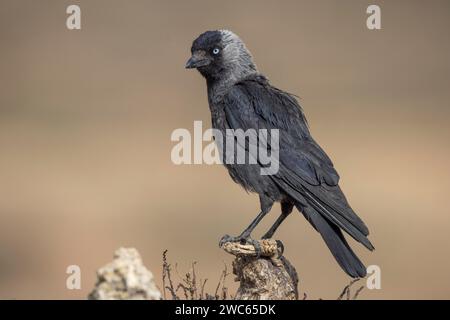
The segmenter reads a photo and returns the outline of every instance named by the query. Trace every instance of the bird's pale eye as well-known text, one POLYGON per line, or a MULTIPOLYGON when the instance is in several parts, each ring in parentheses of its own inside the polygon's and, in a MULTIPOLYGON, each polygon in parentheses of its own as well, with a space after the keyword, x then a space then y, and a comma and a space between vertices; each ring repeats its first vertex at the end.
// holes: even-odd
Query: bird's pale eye
POLYGON ((218 48, 214 48, 212 52, 215 56, 216 55, 220 52, 220 49, 218 48))

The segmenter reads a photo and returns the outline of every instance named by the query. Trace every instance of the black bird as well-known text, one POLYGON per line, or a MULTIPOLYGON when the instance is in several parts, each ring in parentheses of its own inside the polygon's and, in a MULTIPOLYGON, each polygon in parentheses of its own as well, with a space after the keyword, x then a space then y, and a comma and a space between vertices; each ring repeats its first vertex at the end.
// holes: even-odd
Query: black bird
POLYGON ((195 68, 206 78, 209 105, 212 117, 212 128, 219 130, 226 136, 226 129, 269 129, 279 129, 279 168, 277 173, 272 175, 261 175, 262 164, 228 164, 223 161, 232 179, 246 190, 257 193, 260 198, 261 211, 252 223, 237 237, 224 236, 223 241, 252 241, 250 235, 254 228, 270 210, 275 202, 281 202, 281 215, 262 238, 271 238, 279 226, 292 211, 294 205, 320 234, 341 267, 351 277, 363 277, 367 274, 365 267, 349 246, 341 230, 347 233, 370 250, 375 249, 367 238, 369 231, 364 223, 351 208, 338 184, 339 178, 331 160, 311 136, 304 113, 294 96, 272 86, 266 77, 259 72, 250 53, 241 39, 231 31, 225 30, 203 32, 193 43, 191 49, 192 57, 186 62, 186 68, 195 68))

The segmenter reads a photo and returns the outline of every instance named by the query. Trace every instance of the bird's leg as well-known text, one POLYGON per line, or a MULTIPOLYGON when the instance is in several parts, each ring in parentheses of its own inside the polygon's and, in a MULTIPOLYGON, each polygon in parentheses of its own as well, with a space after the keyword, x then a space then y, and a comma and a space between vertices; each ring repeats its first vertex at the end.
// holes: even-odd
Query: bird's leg
POLYGON ((257 251, 257 256, 259 257, 261 251, 259 243, 250 238, 252 232, 263 218, 270 210, 274 202, 270 199, 260 196, 261 208, 261 212, 257 216, 245 230, 238 236, 234 237, 227 235, 223 236, 219 244, 221 246, 227 242, 239 242, 243 244, 247 243, 252 244, 255 248, 256 253, 257 251))
POLYGON ((233 237, 228 235, 223 236, 220 242, 221 244, 227 242, 240 242, 244 245, 250 237, 251 233, 259 223, 262 219, 268 212, 269 211, 262 210, 246 229, 238 236, 233 237))
MULTIPOLYGON (((274 234, 278 228, 282 223, 290 214, 291 213, 293 208, 293 204, 289 202, 281 202, 282 213, 280 215, 274 223, 267 232, 263 235, 262 239, 267 239, 272 238, 274 234)), ((284 250, 284 246, 281 241, 277 240, 278 245, 281 249, 283 253, 284 250)))
POLYGON ((262 236, 262 239, 267 239, 272 238, 272 237, 278 228, 285 219, 286 219, 289 214, 281 213, 277 219, 267 232, 262 236))

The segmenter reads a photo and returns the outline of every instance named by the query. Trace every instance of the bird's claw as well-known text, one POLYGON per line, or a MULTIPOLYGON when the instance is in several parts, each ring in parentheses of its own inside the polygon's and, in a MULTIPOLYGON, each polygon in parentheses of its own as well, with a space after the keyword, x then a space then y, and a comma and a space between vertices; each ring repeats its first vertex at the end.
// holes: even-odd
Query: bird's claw
POLYGON ((223 236, 219 242, 219 247, 223 247, 224 243, 230 242, 239 243, 243 245, 248 244, 252 245, 254 247, 256 255, 256 259, 260 257, 262 252, 261 247, 259 241, 249 238, 251 237, 240 236, 234 237, 227 234, 223 236))
POLYGON ((256 259, 259 259, 261 255, 262 252, 260 242, 256 240, 254 240, 250 238, 248 238, 247 241, 247 243, 253 245, 254 249, 255 249, 256 259))
POLYGON ((245 239, 239 236, 238 237, 234 237, 227 234, 223 236, 219 242, 219 247, 222 247, 225 243, 230 242, 238 242, 244 244, 245 244, 245 239))
POLYGON ((283 245, 282 241, 278 240, 276 240, 277 246, 280 252, 279 256, 282 256, 284 253, 284 243, 283 245))

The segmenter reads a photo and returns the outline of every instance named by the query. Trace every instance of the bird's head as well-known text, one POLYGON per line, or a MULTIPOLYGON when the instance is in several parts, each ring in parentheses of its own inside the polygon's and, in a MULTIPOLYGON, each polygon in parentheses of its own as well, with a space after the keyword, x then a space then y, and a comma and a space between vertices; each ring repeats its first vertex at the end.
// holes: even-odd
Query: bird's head
POLYGON ((249 75, 257 72, 257 70, 250 53, 241 39, 237 35, 230 31, 226 30, 217 30, 215 31, 209 31, 205 32, 195 39, 192 45, 191 50, 192 55, 186 64, 186 68, 196 68, 207 80, 218 80, 237 81, 249 75))

